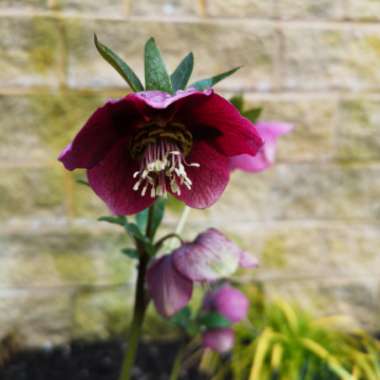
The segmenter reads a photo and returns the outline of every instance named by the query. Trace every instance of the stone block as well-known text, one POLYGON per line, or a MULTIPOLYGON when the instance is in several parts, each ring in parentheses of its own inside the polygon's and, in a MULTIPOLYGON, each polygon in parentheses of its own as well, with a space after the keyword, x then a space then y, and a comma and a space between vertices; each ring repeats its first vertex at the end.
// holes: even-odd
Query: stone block
POLYGON ((252 18, 271 18, 274 16, 274 12, 275 0, 234 0, 233 2, 226 0, 212 0, 207 2, 207 15, 214 17, 229 17, 252 18))
POLYGON ((72 311, 71 292, 60 289, 59 291, 55 290, 48 290, 32 291, 26 290, 0 291, 0 336, 3 337, 10 334, 20 341, 22 346, 39 347, 44 347, 49 348, 54 345, 61 344, 67 341, 70 335, 72 326, 72 311))
POLYGON ((348 0, 348 5, 349 13, 348 17, 353 20, 368 21, 376 21, 380 20, 380 2, 377 0, 348 0))
POLYGON ((331 30, 315 28, 311 29, 303 28, 288 29, 284 31, 284 61, 282 67, 282 85, 287 89, 296 91, 305 90, 309 91, 332 90, 349 90, 356 91, 368 89, 374 90, 380 88, 380 72, 377 65, 380 58, 380 37, 377 33, 362 29, 331 30))
POLYGON ((325 100, 320 98, 302 99, 297 98, 286 100, 282 98, 278 99, 274 98, 268 101, 256 101, 248 96, 245 96, 247 109, 253 107, 263 107, 263 112, 259 121, 282 121, 292 124, 294 127, 293 131, 279 140, 277 147, 277 162, 319 161, 328 159, 332 157, 334 153, 334 138, 336 131, 336 121, 337 101, 325 100))
POLYGON ((338 151, 338 157, 345 160, 379 160, 380 156, 380 101, 372 101, 368 99, 355 99, 341 102, 339 106, 338 135, 337 139, 338 151))
POLYGON ((337 0, 333 1, 325 0, 281 0, 277 2, 277 13, 279 18, 288 20, 289 19, 311 20, 312 19, 320 20, 329 19, 341 19, 344 15, 344 0, 337 0))
POLYGON ((126 241, 125 234, 122 230, 118 233, 94 235, 83 231, 70 229, 70 231, 45 233, 38 229, 35 234, 13 234, 1 237, 0 242, 1 284, 3 288, 45 288, 62 286, 75 287, 95 285, 108 285, 123 284, 131 281, 134 277, 134 262, 121 254, 120 249, 131 244, 126 241))
POLYGON ((153 2, 148 0, 133 0, 131 7, 131 14, 141 16, 164 16, 168 17, 183 16, 197 16, 200 10, 200 6, 199 1, 195 0, 157 0, 153 2))
POLYGON ((60 66, 63 52, 56 20, 40 17, 2 17, 0 21, 0 87, 20 87, 27 88, 31 86, 58 86, 62 75, 60 66))
POLYGON ((1 195, 0 202, 0 214, 3 219, 13 219, 31 217, 38 217, 54 218, 65 213, 65 203, 63 175, 63 171, 57 166, 55 167, 29 167, 4 168, 0 170, 1 174, 0 191, 1 195))
POLYGON ((87 14, 96 15, 110 17, 114 16, 119 17, 126 15, 127 9, 127 0, 99 0, 95 1, 91 0, 53 0, 52 8, 70 12, 77 12, 81 14, 87 14))
POLYGON ((99 20, 95 21, 70 19, 66 21, 67 36, 69 56, 68 78, 70 87, 87 87, 91 88, 114 87, 125 88, 124 80, 100 57, 93 45, 92 40, 94 31, 98 33, 99 39, 123 57, 138 74, 142 79, 143 65, 143 48, 146 41, 150 36, 156 37, 158 44, 162 51, 168 67, 172 71, 187 52, 193 51, 195 55, 195 67, 193 81, 213 75, 237 66, 244 66, 239 72, 223 82, 223 88, 244 88, 268 90, 274 86, 273 59, 276 48, 276 35, 272 27, 256 26, 247 22, 232 23, 214 22, 197 22, 177 23, 150 21, 113 21, 99 20))

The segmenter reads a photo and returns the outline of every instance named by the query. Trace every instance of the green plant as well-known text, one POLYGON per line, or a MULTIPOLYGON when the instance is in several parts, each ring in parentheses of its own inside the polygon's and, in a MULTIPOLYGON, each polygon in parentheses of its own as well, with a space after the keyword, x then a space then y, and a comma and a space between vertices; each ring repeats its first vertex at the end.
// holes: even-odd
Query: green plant
POLYGON ((229 378, 236 380, 367 380, 380 380, 380 343, 370 336, 362 331, 348 332, 343 328, 349 318, 337 316, 322 318, 315 318, 307 312, 282 300, 267 301, 261 291, 256 287, 250 289, 251 307, 248 323, 240 325, 237 329, 236 342, 231 361, 226 363, 219 360, 215 366, 215 359, 210 359, 203 363, 203 368, 213 366, 214 380, 218 379, 229 378))

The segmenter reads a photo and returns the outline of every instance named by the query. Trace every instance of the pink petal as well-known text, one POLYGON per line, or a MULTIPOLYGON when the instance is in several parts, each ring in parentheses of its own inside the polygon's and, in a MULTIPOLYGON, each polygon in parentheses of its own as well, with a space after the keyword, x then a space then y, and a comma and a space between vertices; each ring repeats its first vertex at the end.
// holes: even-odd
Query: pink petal
POLYGON ((238 267, 240 256, 240 250, 233 242, 229 240, 220 232, 215 229, 209 229, 198 236, 193 243, 184 244, 173 253, 174 264, 178 271, 188 278, 194 281, 213 281, 231 275, 238 267))
POLYGON ((58 158, 69 171, 78 168, 84 168, 89 169, 95 166, 98 162, 102 160, 115 143, 121 138, 129 134, 129 128, 142 118, 140 111, 141 105, 144 104, 133 95, 128 95, 127 97, 114 101, 109 101, 102 107, 97 109, 78 133, 73 140, 61 153, 58 158))
POLYGON ((192 129, 194 136, 200 135, 200 139, 206 135, 210 140, 210 144, 224 155, 229 156, 233 156, 241 154, 246 154, 255 155, 263 143, 253 124, 248 119, 244 118, 234 106, 229 101, 218 95, 213 92, 210 96, 200 99, 195 96, 187 101, 178 111, 175 117, 182 121, 192 129))
POLYGON ((278 137, 288 133, 293 129, 292 125, 284 123, 270 123, 265 122, 256 124, 257 130, 264 141, 264 144, 256 155, 252 156, 244 154, 235 156, 230 159, 230 170, 239 169, 248 172, 261 172, 274 164, 276 153, 276 146, 278 137))
POLYGON ((205 98, 213 94, 213 90, 198 91, 194 89, 189 89, 185 90, 179 90, 173 95, 165 92, 159 91, 145 91, 134 94, 146 103, 145 104, 155 109, 164 109, 177 102, 182 99, 189 98, 183 101, 186 102, 191 102, 193 97, 200 97, 205 98))
POLYGON ((222 315, 233 323, 236 323, 246 318, 248 313, 249 307, 249 301, 245 295, 237 289, 229 286, 222 286, 222 287, 211 293, 206 297, 205 302, 206 309, 210 309, 215 311, 222 315))
POLYGON ((257 267, 259 263, 257 259, 258 258, 256 258, 250 254, 244 251, 242 251, 241 250, 239 263, 240 267, 245 268, 255 268, 257 267))
POLYGON ((229 351, 233 348, 234 342, 234 334, 233 330, 229 329, 215 329, 207 331, 203 335, 202 344, 204 348, 209 348, 217 352, 222 353, 229 351))
POLYGON ((133 177, 133 173, 138 170, 138 163, 129 158, 128 151, 128 144, 127 139, 119 141, 112 149, 103 161, 87 172, 89 183, 92 188, 95 192, 107 205, 114 214, 119 215, 129 215, 134 214, 148 207, 154 202, 154 198, 151 198, 149 194, 142 196, 140 192, 132 190, 135 180, 133 177))
POLYGON ((172 255, 167 255, 160 258, 151 265, 147 273, 147 281, 148 289, 156 308, 161 315, 168 317, 174 314, 184 307, 190 301, 193 286, 191 281, 180 274, 175 268, 172 262, 172 255))
POLYGON ((224 191, 229 180, 229 176, 228 159, 203 142, 194 142, 191 154, 186 158, 189 163, 197 163, 201 167, 186 167, 187 176, 192 180, 192 187, 189 191, 185 186, 181 186, 181 195, 174 194, 172 195, 181 200, 190 207, 203 209, 209 207, 217 201, 224 191))

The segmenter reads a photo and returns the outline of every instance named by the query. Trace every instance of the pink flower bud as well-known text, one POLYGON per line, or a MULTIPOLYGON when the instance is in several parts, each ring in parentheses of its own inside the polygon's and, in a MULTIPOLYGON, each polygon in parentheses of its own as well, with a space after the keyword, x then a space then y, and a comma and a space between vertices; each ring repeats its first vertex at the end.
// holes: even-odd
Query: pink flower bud
POLYGON ((222 353, 226 352, 232 349, 234 342, 234 334, 233 330, 229 329, 213 329, 215 330, 210 330, 204 333, 203 336, 202 344, 204 348, 209 348, 217 352, 222 353))
POLYGON ((236 289, 227 285, 222 287, 211 293, 205 298, 204 307, 209 310, 213 310, 219 313, 229 320, 233 323, 236 323, 246 318, 248 313, 249 305, 249 301, 243 293, 236 289))

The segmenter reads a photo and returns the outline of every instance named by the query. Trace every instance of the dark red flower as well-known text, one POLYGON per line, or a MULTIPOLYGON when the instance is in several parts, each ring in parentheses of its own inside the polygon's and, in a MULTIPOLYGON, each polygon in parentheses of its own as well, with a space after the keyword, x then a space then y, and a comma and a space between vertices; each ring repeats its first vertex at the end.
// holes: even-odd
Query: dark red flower
POLYGON ((191 90, 179 91, 174 95, 158 91, 151 91, 132 93, 121 99, 108 102, 95 112, 59 157, 67 169, 86 168, 90 185, 100 198, 107 204, 114 214, 127 215, 136 213, 150 206, 157 196, 163 196, 170 193, 191 207, 198 208, 206 208, 213 204, 223 192, 229 180, 229 157, 244 154, 254 156, 263 143, 251 122, 242 116, 232 104, 211 90, 201 91, 191 90))

